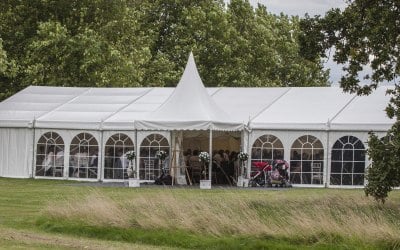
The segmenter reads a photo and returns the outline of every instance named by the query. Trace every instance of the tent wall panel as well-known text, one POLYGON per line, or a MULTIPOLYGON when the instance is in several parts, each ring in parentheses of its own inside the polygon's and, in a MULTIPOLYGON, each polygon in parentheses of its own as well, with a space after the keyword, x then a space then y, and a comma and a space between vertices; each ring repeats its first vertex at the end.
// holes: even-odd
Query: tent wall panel
MULTIPOLYGON (((132 141, 134 145, 134 149, 136 153, 137 156, 138 154, 138 147, 136 144, 136 132, 131 130, 132 131, 124 130, 115 130, 111 131, 102 131, 102 141, 101 152, 101 157, 99 157, 99 161, 101 160, 101 162, 99 162, 100 169, 101 169, 100 174, 100 179, 103 180, 107 180, 108 179, 104 179, 104 172, 105 167, 104 162, 105 162, 104 158, 106 154, 105 150, 106 144, 110 137, 114 135, 119 133, 127 135, 132 141)), ((112 179, 112 181, 117 181, 114 179, 112 179)), ((137 159, 139 157, 136 157, 136 161, 137 159)))
MULTIPOLYGON (((65 147, 64 150, 64 178, 67 179, 69 175, 68 171, 69 169, 69 165, 70 147, 72 139, 76 136, 81 133, 88 133, 92 135, 97 141, 99 148, 99 152, 102 152, 102 142, 101 138, 102 134, 101 131, 89 130, 76 130, 54 129, 36 129, 35 131, 35 135, 34 154, 35 156, 33 160, 33 170, 35 170, 37 165, 36 160, 37 148, 38 142, 42 135, 43 135, 48 132, 55 132, 59 134, 62 138, 64 142, 65 147)), ((101 156, 99 154, 99 161, 101 160, 101 156)), ((99 174, 97 180, 100 180, 99 174)), ((100 169, 98 169, 98 173, 100 173, 100 169)), ((101 164, 98 165, 101 166, 101 164)))
POLYGON ((0 176, 4 177, 27 178, 32 176, 32 158, 33 144, 33 130, 28 128, 0 128, 0 176))
MULTIPOLYGON (((358 138, 363 144, 366 151, 368 148, 368 142, 369 136, 368 132, 352 131, 330 131, 329 133, 328 131, 328 136, 329 140, 328 141, 326 161, 328 162, 328 168, 326 173, 327 183, 328 186, 331 186, 330 181, 331 170, 332 164, 331 165, 332 159, 332 149, 336 141, 345 136, 353 136, 358 138)), ((367 171, 368 168, 371 163, 371 162, 367 154, 365 156, 365 170, 367 171)), ((386 133, 384 132, 376 132, 377 137, 382 137, 386 135, 386 133)), ((363 183, 366 184, 366 182, 363 183)))
MULTIPOLYGON (((292 146, 296 139, 302 136, 306 135, 310 135, 315 137, 320 140, 323 146, 324 152, 323 158, 324 160, 324 172, 328 171, 327 170, 327 164, 326 160, 328 151, 326 147, 327 147, 327 143, 328 135, 327 131, 318 131, 310 130, 312 131, 302 130, 295 130, 291 131, 285 130, 254 130, 250 133, 249 148, 250 153, 252 149, 254 143, 260 136, 265 135, 273 135, 280 139, 283 145, 284 149, 284 160, 290 163, 291 157, 291 150, 292 146)), ((297 186, 316 186, 314 185, 300 184, 297 186)), ((326 182, 325 176, 323 182, 323 183, 327 183, 326 182)), ((324 184, 318 185, 320 186, 324 184)), ((251 159, 251 152, 250 154, 251 159)))

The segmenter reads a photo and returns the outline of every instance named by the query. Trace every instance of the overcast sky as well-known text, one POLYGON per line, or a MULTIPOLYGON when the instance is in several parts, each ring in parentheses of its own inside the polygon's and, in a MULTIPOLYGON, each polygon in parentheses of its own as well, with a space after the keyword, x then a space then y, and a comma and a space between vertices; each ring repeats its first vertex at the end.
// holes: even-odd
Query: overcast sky
POLYGON ((295 15, 304 16, 307 12, 310 16, 319 15, 324 16, 325 12, 332 8, 339 8, 344 9, 346 6, 345 0, 249 0, 251 4, 255 6, 259 3, 263 4, 263 5, 267 6, 268 11, 277 14, 283 13, 289 15, 295 15))

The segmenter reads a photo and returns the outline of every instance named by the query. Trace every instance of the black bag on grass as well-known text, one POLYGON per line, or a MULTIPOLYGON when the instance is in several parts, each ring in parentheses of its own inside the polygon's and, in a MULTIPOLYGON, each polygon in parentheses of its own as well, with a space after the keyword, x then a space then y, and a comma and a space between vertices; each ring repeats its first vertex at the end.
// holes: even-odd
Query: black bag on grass
POLYGON ((155 180, 155 184, 160 185, 172 185, 172 179, 171 175, 167 174, 168 175, 163 174, 155 180))

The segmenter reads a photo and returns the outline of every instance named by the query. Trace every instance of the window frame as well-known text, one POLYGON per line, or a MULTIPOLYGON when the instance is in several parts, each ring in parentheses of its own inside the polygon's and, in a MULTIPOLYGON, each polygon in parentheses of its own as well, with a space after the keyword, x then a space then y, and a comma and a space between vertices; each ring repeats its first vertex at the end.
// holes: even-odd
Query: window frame
POLYGON ((62 137, 59 133, 53 131, 49 131, 42 134, 38 141, 36 145, 36 156, 35 173, 35 177, 42 177, 63 178, 64 176, 64 169, 65 145, 64 141, 62 137), (49 153, 52 153, 52 157, 51 161, 52 167, 46 171, 44 168, 46 164, 45 160, 49 153), (57 160, 57 156, 58 152, 62 152, 62 156, 58 156, 63 158, 57 160), (38 171, 42 171, 43 168, 43 175, 38 175, 38 171), (56 163, 62 163, 62 166, 56 166, 56 163), (46 175, 48 170, 50 174, 46 175), (56 175, 61 174, 58 176, 56 175))
POLYGON ((330 183, 331 185, 342 186, 363 186, 365 182, 366 158, 365 160, 366 153, 366 149, 364 144, 358 137, 350 135, 345 135, 336 140, 332 147, 331 152, 331 160, 330 183), (357 168, 362 165, 364 166, 362 172, 355 172, 355 166, 358 165, 357 168), (355 184, 355 178, 359 179, 361 177, 362 180, 360 184, 355 184), (343 184, 344 180, 350 180, 350 184, 343 184), (356 156, 359 152, 361 154, 356 157, 362 157, 358 160, 355 160, 356 156), (344 171, 344 169, 351 167, 351 171, 344 171), (336 181, 335 177, 339 178, 340 182, 336 181))
POLYGON ((323 178, 320 177, 323 176, 324 164, 324 148, 322 143, 320 139, 315 136, 307 134, 299 137, 293 142, 290 151, 290 180, 292 184, 319 185, 323 185, 323 178), (313 166, 317 164, 320 166, 320 172, 313 172, 313 166))
MULTIPOLYGON (((142 141, 140 145, 140 150, 138 155, 139 159, 139 178, 142 180, 153 181, 161 175, 161 167, 158 159, 156 156, 157 151, 161 150, 166 151, 168 156, 170 155, 170 146, 168 141, 166 137, 162 135, 157 133, 153 133, 145 137, 142 141), (147 161, 147 166, 145 165, 147 161)), ((169 160, 167 158, 165 161, 169 160)))
POLYGON ((99 144, 96 138, 90 133, 86 132, 82 132, 73 137, 70 144, 69 161, 69 171, 68 175, 70 178, 85 179, 98 179, 99 175, 98 170, 99 162, 94 166, 90 165, 95 153, 98 159, 99 153, 99 144))
POLYGON ((127 171, 130 163, 126 166, 127 159, 126 158, 126 153, 129 151, 135 151, 135 146, 133 140, 125 133, 119 133, 114 134, 109 137, 104 146, 104 163, 103 176, 105 180, 124 180, 129 179, 127 171), (111 163, 111 167, 108 167, 109 163, 111 163), (121 156, 117 156, 120 154, 121 152, 121 156), (120 163, 117 163, 119 159, 120 163))
MULTIPOLYGON (((277 136, 270 134, 263 134, 256 139, 253 144, 251 150, 251 162, 267 162, 272 164, 274 160, 279 159, 284 159, 284 147, 282 142, 277 136), (265 152, 267 152, 270 151, 270 155, 269 158, 265 152), (258 151, 260 152, 258 157, 258 151), (260 146, 256 144, 261 144, 260 146)), ((259 170, 251 164, 250 176, 254 175, 259 170)))

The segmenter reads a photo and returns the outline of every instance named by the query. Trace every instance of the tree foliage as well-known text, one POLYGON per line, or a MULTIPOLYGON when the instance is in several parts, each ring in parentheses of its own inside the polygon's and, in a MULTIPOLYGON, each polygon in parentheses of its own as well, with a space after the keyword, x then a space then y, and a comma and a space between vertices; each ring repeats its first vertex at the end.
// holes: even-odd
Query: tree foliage
POLYGON ((365 189, 366 195, 371 195, 377 200, 383 203, 392 189, 400 186, 400 124, 399 120, 400 114, 400 88, 397 84, 394 89, 389 90, 389 93, 392 94, 389 105, 386 109, 388 116, 397 120, 384 137, 380 138, 373 133, 370 133, 370 137, 368 142, 369 146, 368 153, 373 162, 372 166, 368 169, 368 173, 367 177, 369 181, 365 189))
POLYGON ((6 83, 6 79, 10 78, 15 76, 17 69, 15 63, 15 61, 9 59, 7 55, 7 53, 3 48, 3 42, 1 38, 0 39, 0 89, 2 90, 0 93, 0 100, 1 100, 8 96, 12 94, 14 90, 7 85, 6 83))
MULTIPOLYGON (((346 73, 340 80, 341 87, 346 91, 355 92, 360 95, 369 94, 383 81, 393 81, 400 76, 400 2, 396 0, 373 1, 369 0, 352 0, 345 10, 334 9, 328 12, 324 18, 317 16, 313 18, 307 17, 301 21, 301 26, 304 36, 300 36, 301 53, 305 58, 312 60, 324 57, 327 49, 335 47, 334 61, 341 64, 345 64, 344 69, 346 73), (359 75, 365 66, 370 66, 373 74, 359 75), (369 81, 367 85, 360 84, 360 76, 363 81, 369 81)), ((387 115, 396 121, 384 138, 379 138, 375 133, 370 133, 368 154, 373 163, 368 169, 367 178, 368 182, 365 189, 366 195, 370 195, 379 201, 384 202, 391 190, 400 184, 400 87, 396 84, 394 89, 387 91, 391 96, 390 102, 386 110, 387 115)))
POLYGON ((228 6, 221 0, 190 1, 178 0, 157 0, 153 1, 121 0, 116 1, 100 0, 31 0, 15 1, 8 0, 0 2, 0 36, 2 43, 0 50, 2 99, 29 85, 68 86, 100 86, 105 87, 136 86, 175 86, 178 82, 190 50, 194 52, 204 83, 209 86, 323 86, 327 84, 328 72, 323 69, 320 59, 309 60, 299 53, 299 42, 297 36, 300 32, 298 17, 278 16, 270 14, 264 6, 252 7, 246 0, 232 0, 228 6))
POLYGON ((326 50, 335 47, 335 52, 333 58, 334 61, 341 64, 346 64, 343 68, 346 73, 340 80, 341 87, 346 91, 355 92, 359 94, 368 94, 377 87, 379 83, 385 80, 391 81, 398 77, 400 73, 399 56, 400 58, 400 2, 396 0, 384 0, 380 1, 362 0, 349 0, 349 4, 345 10, 333 9, 326 13, 325 17, 316 16, 312 18, 308 17, 301 21, 301 26, 304 35, 300 38, 301 50, 302 55, 310 60, 320 57, 327 57, 326 50), (372 70, 372 74, 359 75, 366 66, 370 66, 372 70), (363 82, 367 80, 370 84, 366 85, 360 84, 360 76, 363 82))

